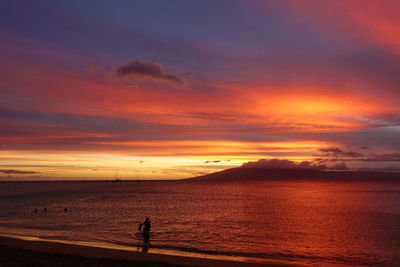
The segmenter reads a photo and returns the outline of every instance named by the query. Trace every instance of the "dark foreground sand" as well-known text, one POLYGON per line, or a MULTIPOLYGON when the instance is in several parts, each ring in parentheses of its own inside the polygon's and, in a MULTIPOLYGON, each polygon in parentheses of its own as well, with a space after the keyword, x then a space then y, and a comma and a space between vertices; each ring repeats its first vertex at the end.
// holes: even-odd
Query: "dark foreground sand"
POLYGON ((45 241, 38 241, 24 240, 6 237, 0 237, 0 266, 91 266, 209 266, 224 267, 230 266, 237 267, 252 266, 256 267, 263 266, 286 266, 277 264, 262 264, 219 260, 177 256, 148 253, 144 253, 122 250, 61 243, 45 241))

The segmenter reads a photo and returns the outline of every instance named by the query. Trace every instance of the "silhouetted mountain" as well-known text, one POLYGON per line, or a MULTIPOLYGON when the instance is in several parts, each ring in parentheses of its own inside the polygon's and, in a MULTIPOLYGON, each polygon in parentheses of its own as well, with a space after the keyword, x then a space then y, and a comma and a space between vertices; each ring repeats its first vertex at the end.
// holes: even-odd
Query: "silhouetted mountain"
POLYGON ((196 180, 205 180, 209 181, 228 180, 303 180, 347 180, 370 181, 396 181, 400 182, 400 173, 388 172, 358 171, 325 171, 309 169, 282 169, 260 168, 245 168, 240 167, 223 170, 222 171, 187 179, 196 180))

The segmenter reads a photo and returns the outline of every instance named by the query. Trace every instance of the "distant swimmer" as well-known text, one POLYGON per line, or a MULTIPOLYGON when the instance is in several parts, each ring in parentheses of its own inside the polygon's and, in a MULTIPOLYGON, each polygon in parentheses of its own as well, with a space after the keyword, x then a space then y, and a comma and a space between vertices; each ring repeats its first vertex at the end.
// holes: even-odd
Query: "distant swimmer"
POLYGON ((65 207, 64 212, 67 212, 69 210, 66 208, 65 207))
POLYGON ((47 212, 47 207, 45 207, 44 210, 44 212, 47 212))
POLYGON ((143 224, 144 226, 142 233, 146 235, 149 235, 150 231, 151 224, 149 218, 147 217, 144 223, 140 223, 139 226, 138 230, 141 231, 143 224))
POLYGON ((34 213, 38 213, 36 212, 38 211, 36 207, 34 210, 34 213))

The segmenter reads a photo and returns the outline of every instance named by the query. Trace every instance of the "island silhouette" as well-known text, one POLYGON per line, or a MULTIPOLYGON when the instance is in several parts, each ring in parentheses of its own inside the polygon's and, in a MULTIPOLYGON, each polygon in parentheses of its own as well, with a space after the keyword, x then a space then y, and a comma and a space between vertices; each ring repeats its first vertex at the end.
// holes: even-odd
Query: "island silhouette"
POLYGON ((400 173, 396 172, 370 171, 356 171, 352 170, 344 171, 332 171, 295 168, 248 168, 238 167, 236 168, 232 168, 221 171, 186 179, 186 180, 205 181, 238 180, 236 181, 267 180, 337 180, 360 181, 387 181, 400 182, 400 173))

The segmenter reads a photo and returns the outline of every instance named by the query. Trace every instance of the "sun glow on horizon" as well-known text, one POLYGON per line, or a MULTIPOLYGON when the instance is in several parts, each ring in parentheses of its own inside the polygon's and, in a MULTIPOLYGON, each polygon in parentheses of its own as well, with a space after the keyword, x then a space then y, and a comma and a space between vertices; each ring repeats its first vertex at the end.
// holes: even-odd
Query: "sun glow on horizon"
POLYGON ((145 142, 126 142, 117 144, 124 147, 124 151, 116 152, 89 152, 77 153, 73 151, 45 151, 39 152, 40 158, 37 151, 1 151, 0 158, 4 168, 14 169, 20 171, 29 171, 33 173, 20 173, 2 174, 2 176, 11 178, 16 175, 21 178, 45 180, 50 179, 92 179, 96 177, 100 179, 110 179, 117 168, 125 179, 137 179, 137 174, 141 173, 141 179, 173 179, 186 178, 232 167, 238 167, 244 163, 262 158, 284 158, 296 161, 309 160, 315 158, 312 154, 320 148, 328 146, 327 142, 308 142, 304 141, 278 142, 263 142, 213 141, 149 141, 145 142), (136 155, 129 151, 128 146, 133 146, 136 154, 139 146, 145 148, 142 155, 136 155), (153 152, 152 147, 158 149, 153 152), (156 152, 160 150, 164 152, 156 152))

